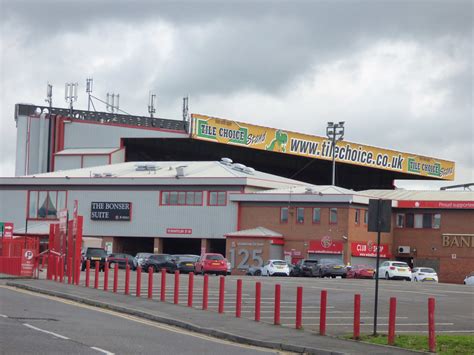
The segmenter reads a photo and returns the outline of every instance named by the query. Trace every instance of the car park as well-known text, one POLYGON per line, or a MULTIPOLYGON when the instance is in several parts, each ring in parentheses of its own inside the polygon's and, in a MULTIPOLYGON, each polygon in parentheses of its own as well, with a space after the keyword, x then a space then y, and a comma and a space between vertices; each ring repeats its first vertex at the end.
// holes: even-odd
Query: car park
POLYGON ((465 278, 463 282, 465 285, 469 285, 474 286, 474 271, 472 272, 468 275, 465 278))
POLYGON ((349 266, 345 269, 347 269, 347 278, 355 278, 359 279, 366 278, 371 279, 373 278, 375 273, 375 269, 374 268, 367 265, 352 265, 354 266, 349 266))
POLYGON ((152 253, 141 252, 136 254, 135 259, 137 263, 137 266, 140 267, 143 265, 144 261, 148 259, 154 253, 152 253))
POLYGON ((293 276, 316 276, 316 269, 318 262, 316 259, 301 259, 294 267, 293 272, 293 276))
POLYGON ((165 268, 167 272, 173 272, 177 270, 177 266, 173 259, 171 255, 167 254, 153 254, 143 263, 142 268, 144 271, 148 272, 149 267, 152 267, 154 272, 157 272, 165 268))
POLYGON ((289 276, 290 274, 290 270, 286 261, 282 260, 278 260, 272 259, 264 263, 262 270, 262 275, 269 276, 289 276))
POLYGON ((398 261, 384 261, 379 268, 377 275, 378 278, 384 278, 388 280, 393 279, 401 279, 411 281, 411 270, 408 264, 404 262, 398 261))
POLYGON ((227 265, 227 261, 222 254, 214 253, 204 253, 195 264, 195 274, 216 274, 227 275, 228 266, 227 265))
POLYGON ((107 261, 107 255, 106 251, 102 248, 91 247, 87 247, 82 256, 81 269, 83 272, 86 268, 86 264, 87 260, 90 260, 90 267, 95 269, 95 265, 96 261, 99 261, 99 270, 102 271, 104 270, 106 261, 107 261))
POLYGON ((126 268, 127 263, 132 270, 136 270, 137 266, 137 263, 135 259, 132 255, 128 254, 120 253, 111 253, 107 258, 108 263, 109 261, 109 266, 112 268, 117 266, 118 267, 123 269, 126 268))
POLYGON ((177 266, 178 271, 182 273, 190 273, 194 272, 195 264, 199 258, 199 256, 197 255, 172 255, 172 260, 174 260, 177 266))
POLYGON ((346 279, 347 273, 346 266, 341 263, 331 259, 321 259, 316 265, 315 272, 317 276, 322 277, 335 277, 339 276, 346 279))
POLYGON ((417 281, 426 282, 438 282, 438 276, 435 270, 431 268, 427 267, 414 267, 412 271, 412 281, 419 282, 417 281))

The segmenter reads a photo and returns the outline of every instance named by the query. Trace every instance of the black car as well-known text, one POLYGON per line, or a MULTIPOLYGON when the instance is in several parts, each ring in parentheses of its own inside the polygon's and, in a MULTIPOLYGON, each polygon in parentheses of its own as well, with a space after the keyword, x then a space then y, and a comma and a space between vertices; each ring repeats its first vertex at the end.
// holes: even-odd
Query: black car
POLYGON ((125 269, 127 263, 132 270, 136 270, 137 266, 135 258, 131 255, 122 253, 113 253, 108 256, 109 265, 112 269, 116 266, 117 266, 122 269, 125 269))
POLYGON ((315 276, 317 275, 315 271, 318 263, 319 262, 315 259, 301 259, 294 267, 290 272, 290 276, 315 276))
POLYGON ((183 273, 190 273, 194 272, 194 266, 197 261, 200 257, 199 255, 172 255, 172 259, 175 260, 176 265, 178 270, 183 273))
POLYGON ((345 279, 347 275, 347 270, 346 266, 336 260, 326 259, 322 259, 317 266, 316 270, 317 276, 322 277, 333 277, 340 276, 345 279))
POLYGON ((86 268, 86 261, 90 259, 90 267, 95 269, 95 265, 96 261, 99 261, 99 270, 102 271, 104 270, 106 261, 107 259, 107 254, 105 250, 101 248, 89 247, 85 250, 85 251, 82 256, 81 270, 84 271, 86 268))
POLYGON ((148 267, 153 267, 153 272, 157 272, 166 267, 166 272, 173 272, 177 270, 177 265, 174 258, 168 254, 152 254, 142 265, 142 270, 148 272, 148 267))

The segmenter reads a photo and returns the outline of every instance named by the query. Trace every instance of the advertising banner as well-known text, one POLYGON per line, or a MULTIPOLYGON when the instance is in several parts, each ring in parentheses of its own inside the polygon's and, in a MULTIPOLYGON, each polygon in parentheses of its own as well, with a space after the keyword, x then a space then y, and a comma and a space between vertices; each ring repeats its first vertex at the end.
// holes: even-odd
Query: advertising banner
POLYGON ((330 236, 324 236, 322 239, 309 241, 308 253, 334 254, 343 254, 343 243, 340 241, 333 241, 330 236))
POLYGON ((184 228, 167 228, 166 231, 167 234, 185 234, 187 235, 192 234, 192 229, 184 228))
MULTIPOLYGON (((369 241, 367 242, 355 242, 351 243, 351 252, 352 256, 367 257, 377 257, 377 247, 376 242, 369 241)), ((380 244, 379 248, 380 252, 380 258, 387 258, 391 257, 391 256, 388 244, 380 244)))
POLYGON ((14 224, 10 222, 5 222, 3 225, 3 237, 6 238, 13 238, 14 224))
MULTIPOLYGON (((332 141, 325 137, 304 134, 283 130, 254 125, 230 120, 222 119, 196 114, 192 114, 192 138, 196 139, 257 149, 325 160, 332 160, 332 141)), ((455 166, 454 162, 385 149, 344 141, 338 141, 334 150, 336 161, 349 164, 398 172, 447 180, 453 180, 455 176, 455 166)))
POLYGON ((431 209, 474 209, 474 201, 420 201, 404 200, 397 201, 397 208, 419 208, 424 209, 422 208, 431 209))
POLYGON ((131 202, 91 202, 91 220, 102 221, 131 221, 131 210, 132 206, 131 202))

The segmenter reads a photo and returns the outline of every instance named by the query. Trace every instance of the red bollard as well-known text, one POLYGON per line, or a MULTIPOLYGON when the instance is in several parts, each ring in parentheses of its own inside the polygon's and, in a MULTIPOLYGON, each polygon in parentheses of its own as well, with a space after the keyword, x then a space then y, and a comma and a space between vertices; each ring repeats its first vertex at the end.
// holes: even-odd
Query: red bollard
POLYGON ((141 269, 139 266, 136 270, 136 297, 141 297, 141 269))
POLYGON ((64 282, 64 257, 60 257, 59 264, 59 282, 62 283, 64 282))
POLYGON ((75 265, 73 271, 73 282, 76 286, 80 284, 81 269, 82 263, 81 259, 77 259, 75 262, 75 265))
POLYGON ((208 283, 209 278, 207 274, 205 274, 203 278, 203 295, 202 308, 203 310, 207 310, 208 308, 208 287, 209 281, 208 283))
POLYGON ((103 285, 104 291, 108 291, 108 287, 109 269, 109 262, 106 261, 104 267, 104 281, 103 285))
POLYGON ((85 287, 89 287, 90 283, 90 260, 87 260, 86 263, 86 274, 85 283, 85 287))
POLYGON ((153 267, 150 266, 148 269, 148 298, 151 299, 152 299, 153 295, 153 267))
POLYGON ((276 284, 275 287, 275 292, 274 311, 274 324, 276 325, 280 325, 280 313, 281 293, 281 286, 278 284, 276 284))
POLYGON ((255 321, 260 321, 261 305, 261 284, 260 282, 256 282, 255 287, 255 321))
POLYGON ((224 276, 220 276, 219 283, 219 294, 218 313, 224 313, 224 298, 225 282, 225 278, 224 276))
POLYGON ((55 256, 54 265, 54 281, 57 282, 58 282, 59 274, 59 257, 57 256, 55 256))
POLYGON ((296 310, 296 317, 295 328, 297 329, 301 329, 302 327, 302 306, 303 300, 302 302, 303 294, 303 287, 297 287, 297 291, 296 310))
POLYGON ((353 335, 353 339, 358 340, 360 337, 360 310, 361 298, 360 294, 355 294, 354 297, 354 314, 353 335))
POLYGON ((237 286, 236 305, 236 317, 239 318, 241 317, 242 296, 242 280, 240 279, 238 280, 237 281, 237 286))
POLYGON ((127 261, 126 265, 125 282, 125 295, 129 295, 130 293, 130 267, 127 261))
POLYGON ((396 310, 396 300, 395 296, 390 298, 389 318, 388 339, 388 345, 394 345, 395 337, 395 330, 396 310))
POLYGON ((429 298, 428 301, 428 325, 429 347, 429 351, 435 353, 436 351, 436 345, 435 324, 435 299, 433 298, 429 298))
POLYGON ((114 276, 113 283, 113 292, 116 293, 118 288, 118 270, 119 272, 118 264, 116 263, 113 264, 114 268, 114 273, 113 278, 114 276))
POLYGON ((68 260, 67 272, 68 274, 68 284, 71 284, 72 282, 72 277, 73 263, 72 258, 71 256, 68 260))
POLYGON ((52 256, 50 253, 48 256, 48 263, 47 274, 47 278, 48 280, 52 280, 52 264, 53 264, 52 260, 52 256))
POLYGON ((194 277, 194 273, 192 272, 191 271, 188 275, 188 301, 187 303, 188 307, 192 307, 193 303, 193 299, 194 277))
POLYGON ((160 301, 165 302, 166 298, 166 269, 163 268, 161 271, 161 282, 160 297, 160 301))
POLYGON ((174 274, 174 304, 178 304, 179 302, 179 276, 180 274, 178 270, 176 270, 174 274))
POLYGON ((322 289, 321 293, 320 310, 320 335, 325 335, 326 333, 326 323, 327 303, 327 291, 322 289))
POLYGON ((101 262, 97 261, 95 263, 95 271, 94 288, 97 289, 98 289, 99 285, 99 279, 100 263, 101 262))

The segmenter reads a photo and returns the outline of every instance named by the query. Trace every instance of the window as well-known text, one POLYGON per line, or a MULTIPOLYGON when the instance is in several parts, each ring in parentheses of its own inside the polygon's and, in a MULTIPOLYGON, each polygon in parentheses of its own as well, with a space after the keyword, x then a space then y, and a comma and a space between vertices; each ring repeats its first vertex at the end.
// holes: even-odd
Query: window
POLYGON ((360 223, 360 211, 361 210, 357 209, 355 211, 355 224, 359 225, 360 223))
POLYGON ((412 213, 407 213, 406 216, 405 224, 407 228, 414 228, 414 214, 412 213))
POLYGON ((426 214, 423 214, 423 218, 422 225, 423 228, 432 228, 432 223, 433 215, 430 213, 426 214))
POLYGON ((364 210, 364 224, 368 224, 368 211, 366 210, 364 210))
POLYGON ((161 205, 176 205, 185 206, 183 205, 192 206, 198 206, 202 205, 202 191, 161 191, 161 205))
POLYGON ((403 228, 405 225, 405 215, 403 214, 397 214, 396 217, 396 227, 399 228, 403 228))
POLYGON ((225 206, 226 204, 226 200, 227 192, 223 191, 210 191, 209 194, 208 205, 211 206, 225 206))
POLYGON ((313 223, 320 223, 321 213, 321 212, 320 208, 313 208, 313 218, 312 216, 313 223))
POLYGON ((297 223, 302 224, 304 223, 304 208, 297 208, 297 223))
POLYGON ((282 207, 280 211, 280 223, 287 223, 288 221, 288 207, 282 207))
POLYGON ((423 215, 421 214, 415 214, 414 217, 414 228, 419 229, 423 228, 423 215))
POLYGON ((329 219, 330 224, 337 224, 337 208, 330 208, 330 221, 329 219))
POLYGON ((440 214, 434 214, 433 217, 433 223, 432 228, 434 229, 438 229, 440 228, 440 224, 441 216, 440 214))
POLYGON ((66 208, 66 191, 29 191, 28 194, 28 219, 57 219, 57 211, 66 208))

